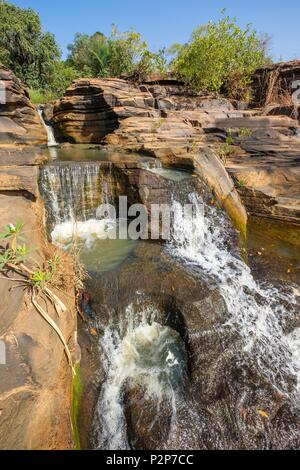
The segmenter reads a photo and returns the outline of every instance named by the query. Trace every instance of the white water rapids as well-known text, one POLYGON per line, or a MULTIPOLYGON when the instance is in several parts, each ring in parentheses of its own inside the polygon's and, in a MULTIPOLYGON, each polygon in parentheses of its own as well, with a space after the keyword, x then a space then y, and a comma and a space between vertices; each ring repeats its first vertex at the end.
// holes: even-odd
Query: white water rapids
MULTIPOLYGON (((292 286, 283 291, 269 284, 261 285, 253 278, 250 268, 242 260, 231 253, 227 246, 227 222, 223 215, 208 207, 203 211, 202 200, 195 194, 191 194, 190 198, 196 209, 196 217, 187 219, 183 215, 182 206, 175 201, 173 207, 176 217, 173 238, 166 248, 169 254, 187 265, 187 269, 193 269, 212 280, 217 285, 229 312, 228 326, 236 331, 242 339, 245 355, 250 359, 254 357, 260 374, 281 394, 290 394, 285 380, 286 374, 297 377, 298 385, 291 398, 296 408, 299 404, 300 362, 300 333, 298 328, 291 334, 286 335, 282 326, 284 320, 297 305, 300 294, 298 289, 292 286)), ((161 380, 161 360, 165 361, 164 367, 168 369, 178 365, 178 359, 168 349, 172 330, 164 328, 157 323, 155 313, 151 316, 148 311, 141 310, 141 317, 138 323, 133 323, 133 315, 130 306, 127 312, 127 325, 123 333, 113 327, 108 327, 101 341, 101 347, 105 360, 106 380, 103 386, 97 407, 97 413, 95 437, 95 447, 115 450, 129 448, 124 411, 123 388, 126 383, 133 381, 143 386, 147 394, 159 402, 168 398, 172 403, 172 423, 169 437, 164 444, 165 448, 197 448, 197 433, 206 433, 203 419, 195 409, 192 402, 184 401, 172 383, 161 380), (150 364, 143 360, 145 350, 152 359, 150 364)), ((214 446, 219 445, 215 436, 214 446)))
POLYGON ((126 384, 130 386, 131 382, 144 388, 150 397, 154 397, 158 403, 167 397, 172 399, 175 390, 183 377, 185 368, 185 353, 179 334, 168 327, 160 325, 157 321, 158 313, 155 308, 148 307, 143 309, 138 316, 131 304, 126 311, 125 317, 118 329, 111 327, 107 328, 101 342, 106 373, 106 381, 102 388, 100 397, 97 407, 97 415, 95 435, 95 446, 98 448, 115 450, 120 449, 129 449, 128 438, 126 430, 123 402, 123 388, 126 384))
POLYGON ((250 269, 244 261, 232 255, 226 246, 227 231, 225 217, 214 210, 206 206, 204 215, 202 202, 197 194, 191 194, 190 198, 196 209, 196 217, 187 219, 183 217, 181 205, 175 202, 174 207, 177 222, 174 231, 173 239, 167 249, 172 255, 180 258, 191 266, 197 267, 200 271, 213 279, 219 288, 227 306, 230 316, 229 323, 244 339, 244 351, 255 357, 260 368, 260 373, 268 379, 273 385, 285 392, 285 383, 282 372, 288 372, 297 377, 298 381, 298 392, 300 387, 300 332, 299 328, 289 335, 285 335, 282 326, 282 321, 288 318, 292 310, 299 308, 300 292, 297 287, 292 287, 286 292, 279 290, 270 284, 260 285, 253 277, 250 269))

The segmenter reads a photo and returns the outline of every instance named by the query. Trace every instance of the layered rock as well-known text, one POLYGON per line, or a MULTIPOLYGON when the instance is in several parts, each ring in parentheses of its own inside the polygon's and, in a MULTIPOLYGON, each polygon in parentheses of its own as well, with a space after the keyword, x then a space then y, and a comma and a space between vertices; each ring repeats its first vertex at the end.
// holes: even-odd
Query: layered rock
MULTIPOLYGON (((222 204, 230 193, 230 213, 240 226, 244 225, 245 215, 231 179, 223 174, 221 181, 227 181, 225 194, 220 188, 216 176, 220 177, 218 155, 223 161, 241 190, 239 181, 247 180, 249 192, 239 191, 250 214, 268 215, 289 221, 298 221, 299 193, 298 152, 300 129, 293 110, 287 107, 277 105, 264 110, 260 109, 245 109, 244 103, 232 103, 225 98, 194 93, 181 83, 171 79, 161 79, 157 77, 146 81, 141 85, 135 85, 125 80, 114 79, 92 80, 78 80, 68 89, 64 98, 55 105, 53 121, 65 136, 76 142, 100 142, 118 148, 147 153, 158 157, 167 165, 191 168, 210 181, 222 204), (268 174, 268 184, 262 183, 262 167, 268 174), (219 144, 227 146, 225 161, 219 144), (230 152, 231 145, 239 147, 238 151, 230 152), (207 160, 209 146, 213 150, 207 160), (279 183, 278 173, 284 175, 279 183), (240 153, 246 158, 240 159, 240 153), (226 191, 231 185, 232 191, 226 191), (270 202, 269 197, 276 198, 270 202)), ((268 73, 278 69, 284 80, 291 82, 297 75, 298 62, 267 67, 268 73)))
MULTIPOLYGON (((5 364, 0 363, 0 450, 56 449, 73 449, 73 435, 71 423, 72 373, 61 342, 57 335, 32 304, 29 291, 22 282, 0 279, 0 338, 1 344, 5 344, 6 356, 5 364)), ((38 202, 38 165, 41 160, 40 152, 35 149, 0 149, 0 189, 0 197, 1 233, 4 226, 19 220, 24 224, 24 232, 25 242, 31 250, 30 261, 34 260, 41 267, 51 251, 41 230, 43 210, 38 202)), ((51 302, 39 299, 46 311, 57 324, 68 343, 70 350, 75 353, 76 341, 76 314, 74 310, 75 303, 73 286, 63 288, 65 293, 57 290, 57 294, 67 306, 67 311, 59 317, 51 302)), ((69 264, 68 258, 64 257, 63 265, 65 270, 69 264)), ((9 275, 18 279, 17 273, 9 275)))
POLYGON ((35 108, 31 103, 27 92, 22 85, 19 79, 8 69, 0 64, 0 146, 15 145, 39 145, 47 143, 47 136, 46 131, 41 121, 35 108))
POLYGON ((133 115, 140 118, 145 117, 153 117, 158 116, 158 112, 154 108, 154 100, 150 93, 141 91, 124 80, 115 79, 97 80, 83 80, 76 80, 66 92, 64 98, 54 105, 53 117, 53 121, 62 134, 74 142, 79 143, 85 142, 92 143, 99 143, 108 134, 114 131, 118 126, 119 120, 133 115))
POLYGON ((300 168, 299 164, 300 146, 300 128, 295 120, 283 116, 274 118, 264 118, 266 127, 259 129, 253 129, 246 138, 237 138, 235 142, 237 146, 226 159, 226 168, 235 181, 248 213, 255 215, 269 217, 293 223, 300 224, 300 168))

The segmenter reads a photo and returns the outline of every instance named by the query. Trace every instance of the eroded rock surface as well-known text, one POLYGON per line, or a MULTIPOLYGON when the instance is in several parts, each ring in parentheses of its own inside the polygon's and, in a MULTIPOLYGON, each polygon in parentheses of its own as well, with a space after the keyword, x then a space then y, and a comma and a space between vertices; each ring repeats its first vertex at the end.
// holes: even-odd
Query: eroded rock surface
MULTIPOLYGON (((207 177, 207 168, 217 168, 216 160, 220 157, 235 182, 248 213, 268 216, 294 222, 299 220, 299 164, 300 128, 295 116, 288 108, 278 104, 269 109, 245 109, 244 103, 232 103, 225 98, 198 94, 187 89, 182 83, 172 79, 162 79, 150 78, 140 85, 135 85, 125 80, 114 79, 92 80, 77 80, 67 91, 65 97, 55 104, 53 122, 66 137, 76 142, 102 142, 113 147, 145 152, 159 158, 167 165, 196 169, 202 176, 207 177), (226 149, 226 160, 218 146, 232 144, 241 148, 236 153, 226 149), (248 188, 245 192, 241 187, 241 183, 248 188), (210 158, 206 158, 211 147, 210 158), (203 165, 204 161, 210 165, 203 165)), ((212 179, 210 170, 208 180, 214 181, 212 185, 222 204, 230 194, 227 209, 240 228, 245 226, 245 212, 230 177, 226 186, 231 186, 233 190, 222 192, 215 178, 220 170, 215 170, 212 179)), ((297 62, 267 67, 267 74, 278 69, 283 80, 289 78, 287 90, 291 91, 291 78, 297 75, 297 62)), ((227 177, 225 171, 220 180, 225 181, 227 177)))
POLYGON ((35 108, 31 103, 27 92, 22 85, 19 79, 8 69, 0 64, 0 146, 15 145, 39 145, 47 143, 47 138, 46 131, 41 121, 35 108))
MULTIPOLYGON (((129 320, 127 312, 128 305, 133 305, 133 312, 155 308, 157 312, 156 321, 179 332, 185 343, 188 356, 187 363, 188 373, 180 393, 174 394, 173 398, 166 396, 162 398, 146 393, 141 384, 131 379, 124 382, 120 398, 125 414, 125 432, 130 446, 135 449, 147 449, 154 450, 175 448, 186 449, 238 449, 295 448, 299 446, 298 417, 286 394, 282 394, 266 379, 254 357, 249 358, 243 348, 243 341, 237 330, 227 325, 229 315, 225 302, 212 279, 197 273, 171 259, 167 253, 158 245, 141 243, 133 255, 118 271, 95 276, 93 283, 89 283, 89 291, 92 297, 92 305, 100 339, 109 323, 122 332, 129 320)), ((94 396, 87 392, 90 409, 83 398, 86 423, 88 410, 94 418, 91 440, 86 447, 96 447, 101 443, 103 403, 97 408, 95 404, 95 394, 101 395, 101 387, 105 379, 105 371, 100 365, 98 376, 98 387, 94 386, 94 396)), ((292 390, 295 385, 293 376, 284 376, 292 390)))
MULTIPOLYGON (((4 450, 73 449, 73 439, 71 423, 72 373, 61 342, 57 335, 41 316, 32 304, 29 292, 21 282, 0 279, 0 341, 5 344, 6 354, 6 364, 0 364, 0 449, 4 450)), ((42 229, 42 209, 37 202, 38 194, 38 163, 41 159, 40 152, 36 149, 24 150, 0 149, 0 199, 1 233, 4 226, 19 220, 24 224, 24 241, 32 251, 30 255, 41 267, 45 260, 47 245, 42 229)), ((67 311, 59 318, 51 302, 41 299, 43 307, 60 328, 75 358, 75 348, 76 314, 74 310, 75 300, 71 286, 63 294, 60 290, 57 294, 67 306, 67 311)), ((10 277, 20 278, 17 274, 10 273, 10 277)))

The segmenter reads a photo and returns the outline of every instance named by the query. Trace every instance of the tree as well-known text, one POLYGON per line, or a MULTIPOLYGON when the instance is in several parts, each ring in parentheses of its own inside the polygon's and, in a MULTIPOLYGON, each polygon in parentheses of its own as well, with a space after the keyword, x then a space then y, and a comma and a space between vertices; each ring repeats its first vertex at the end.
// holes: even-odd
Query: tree
POLYGON ((110 50, 108 40, 102 33, 97 32, 91 36, 83 34, 77 33, 73 43, 68 46, 69 53, 68 62, 71 66, 75 67, 83 76, 87 76, 96 77, 100 75, 105 76, 108 72, 108 67, 110 54, 110 50))
POLYGON ((227 92, 234 97, 241 98, 247 93, 253 72, 258 67, 264 65, 267 61, 266 43, 258 37, 256 31, 252 29, 251 25, 247 25, 245 29, 241 29, 237 24, 236 19, 231 19, 223 14, 222 18, 217 22, 211 22, 195 30, 189 43, 183 46, 176 45, 173 49, 176 55, 172 65, 173 71, 196 90, 204 90, 216 92, 220 92, 222 88, 226 88, 227 92))
POLYGON ((51 83, 55 69, 56 62, 60 59, 61 54, 53 34, 42 32, 41 22, 38 14, 31 9, 23 9, 10 4, 4 1, 0 6, 0 62, 12 69, 21 80, 29 87, 42 88, 46 88, 51 83))
POLYGON ((104 77, 109 76, 113 77, 120 76, 124 74, 131 75, 139 75, 143 72, 151 73, 154 71, 161 71, 165 66, 164 51, 154 54, 148 50, 147 42, 142 39, 141 34, 134 31, 120 32, 114 25, 110 37, 107 37, 101 33, 97 32, 91 36, 77 33, 73 43, 68 46, 69 51, 68 64, 77 69, 81 76, 90 77, 104 77))

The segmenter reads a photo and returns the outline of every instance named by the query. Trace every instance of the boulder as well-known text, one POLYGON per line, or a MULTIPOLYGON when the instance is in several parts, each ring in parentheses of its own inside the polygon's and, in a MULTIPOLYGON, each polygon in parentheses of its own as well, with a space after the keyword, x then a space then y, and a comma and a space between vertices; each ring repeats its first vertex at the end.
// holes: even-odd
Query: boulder
POLYGON ((27 92, 22 85, 19 79, 8 69, 0 64, 0 146, 15 145, 39 145, 47 143, 47 138, 46 131, 41 121, 35 108, 31 103, 27 92))
POLYGON ((114 131, 119 126, 119 119, 123 119, 133 115, 140 118, 154 116, 158 116, 158 111, 154 109, 154 99, 149 92, 142 91, 137 87, 123 80, 117 79, 104 79, 106 80, 95 79, 91 80, 81 79, 73 82, 71 86, 66 92, 65 96, 54 106, 53 117, 53 121, 62 134, 74 142, 79 143, 99 143, 108 134, 114 131))

